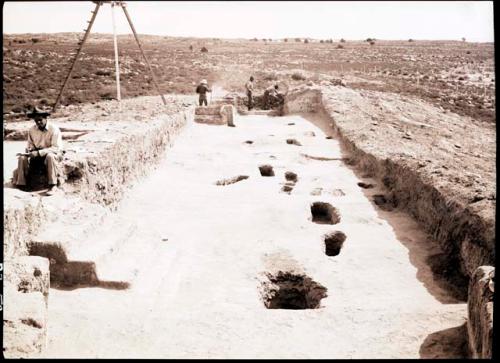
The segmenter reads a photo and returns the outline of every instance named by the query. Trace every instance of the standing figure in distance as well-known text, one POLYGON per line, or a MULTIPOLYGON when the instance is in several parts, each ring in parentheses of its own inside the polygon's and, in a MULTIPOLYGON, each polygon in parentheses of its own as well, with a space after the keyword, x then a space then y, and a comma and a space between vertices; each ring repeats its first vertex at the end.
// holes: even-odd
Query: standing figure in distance
POLYGON ((247 91, 248 103, 248 110, 251 110, 253 107, 253 93, 254 85, 253 83, 254 79, 252 75, 249 80, 245 85, 247 91))
POLYGON ((195 92, 199 94, 199 106, 203 106, 203 102, 206 106, 208 105, 207 98, 207 92, 211 92, 211 90, 208 86, 208 84, 206 80, 204 78, 197 87, 195 92))

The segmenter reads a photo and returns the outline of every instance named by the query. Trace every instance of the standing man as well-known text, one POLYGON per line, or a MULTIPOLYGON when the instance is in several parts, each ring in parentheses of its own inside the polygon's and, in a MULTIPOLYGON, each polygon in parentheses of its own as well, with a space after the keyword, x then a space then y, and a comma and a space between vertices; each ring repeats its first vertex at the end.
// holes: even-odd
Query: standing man
POLYGON ((211 90, 208 86, 208 84, 206 80, 204 78, 197 87, 195 92, 199 94, 199 106, 202 106, 204 102, 205 106, 209 105, 208 104, 207 99, 207 92, 211 92, 211 90))
POLYGON ((57 190, 58 162, 61 156, 62 148, 62 134, 58 127, 47 121, 47 118, 51 113, 41 111, 34 106, 33 112, 27 114, 28 117, 33 119, 36 124, 29 129, 28 134, 28 139, 26 153, 19 153, 17 173, 15 176, 14 184, 22 189, 26 189, 29 168, 29 164, 36 159, 43 161, 47 171, 49 190, 47 194, 53 195, 57 190))
POLYGON ((251 110, 253 107, 253 91, 254 85, 253 83, 254 79, 252 75, 250 78, 250 79, 245 85, 247 91, 248 103, 248 110, 251 110))

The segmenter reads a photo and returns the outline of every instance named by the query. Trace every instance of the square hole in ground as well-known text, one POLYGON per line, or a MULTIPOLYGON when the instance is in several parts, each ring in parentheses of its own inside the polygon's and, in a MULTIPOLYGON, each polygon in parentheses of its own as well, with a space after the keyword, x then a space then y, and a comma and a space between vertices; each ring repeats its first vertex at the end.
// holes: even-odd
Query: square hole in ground
POLYGON ((280 271, 276 274, 267 274, 269 281, 264 282, 261 291, 264 304, 268 309, 290 309, 294 310, 307 309, 316 309, 320 307, 320 303, 323 298, 327 297, 327 289, 320 284, 314 281, 306 275, 280 271))

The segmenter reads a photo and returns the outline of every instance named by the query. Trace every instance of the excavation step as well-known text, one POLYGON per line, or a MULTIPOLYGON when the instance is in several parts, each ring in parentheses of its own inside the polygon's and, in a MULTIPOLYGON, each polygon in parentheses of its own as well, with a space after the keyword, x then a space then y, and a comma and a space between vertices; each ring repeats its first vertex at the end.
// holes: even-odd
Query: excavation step
POLYGON ((223 99, 212 102, 210 106, 200 106, 195 108, 195 112, 194 121, 198 123, 210 124, 215 125, 223 125, 234 126, 234 122, 235 110, 233 106, 227 101, 223 99))
POLYGON ((196 107, 195 111, 195 115, 206 115, 219 116, 220 114, 220 112, 221 106, 217 105, 219 106, 204 106, 196 107))
POLYGON ((222 117, 223 116, 217 115, 195 115, 194 120, 195 122, 205 124, 218 125, 222 125, 226 124, 226 123, 222 117))
POLYGON ((51 285, 64 287, 85 286, 115 286, 119 288, 125 286, 125 280, 130 274, 123 274, 124 278, 115 280, 110 279, 105 276, 97 274, 96 264, 102 256, 108 253, 125 241, 127 236, 131 235, 137 227, 134 223, 127 225, 124 229, 123 222, 116 218, 100 205, 87 203, 80 200, 80 204, 74 202, 65 205, 65 213, 49 222, 43 232, 34 236, 28 244, 28 253, 32 256, 41 256, 50 260, 50 277, 51 285), (106 234, 96 232, 102 223, 110 223, 114 225, 110 232, 106 234))

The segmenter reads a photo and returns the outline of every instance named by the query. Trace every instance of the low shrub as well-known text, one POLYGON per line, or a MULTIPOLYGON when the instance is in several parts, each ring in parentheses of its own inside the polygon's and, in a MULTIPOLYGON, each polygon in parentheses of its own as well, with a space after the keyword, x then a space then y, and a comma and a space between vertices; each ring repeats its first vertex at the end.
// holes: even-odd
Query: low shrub
POLYGON ((263 79, 269 81, 273 81, 278 79, 278 77, 276 73, 266 73, 268 74, 264 75, 263 79))
POLYGON ((107 70, 99 70, 95 72, 95 75, 102 76, 109 76, 111 75, 111 71, 107 70))
POLYGON ((292 74, 291 78, 294 80, 298 81, 302 80, 306 80, 306 78, 303 74, 299 72, 296 72, 292 74))

